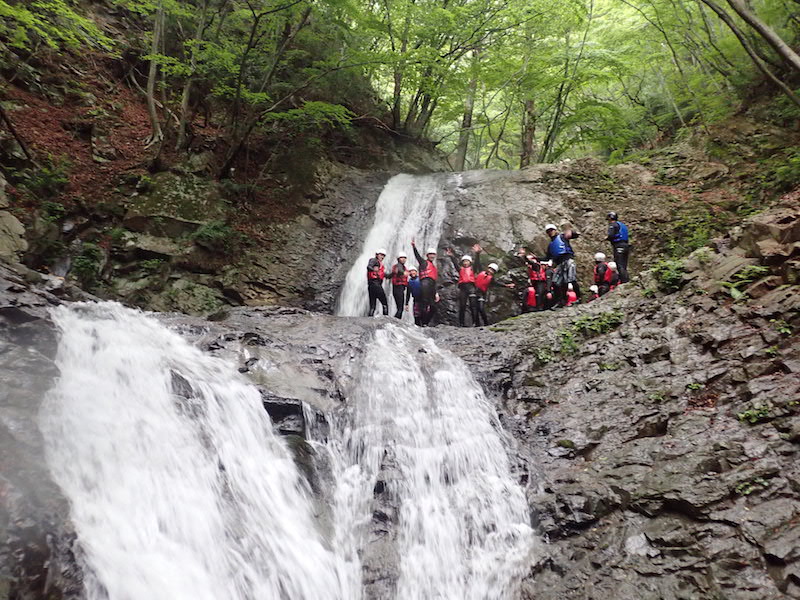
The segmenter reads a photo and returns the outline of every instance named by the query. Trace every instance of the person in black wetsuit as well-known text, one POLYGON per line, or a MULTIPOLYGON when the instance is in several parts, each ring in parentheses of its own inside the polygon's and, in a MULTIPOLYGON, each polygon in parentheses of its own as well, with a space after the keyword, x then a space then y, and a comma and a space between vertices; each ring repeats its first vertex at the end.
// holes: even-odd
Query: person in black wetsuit
POLYGON ((475 285, 476 273, 480 271, 480 255, 481 247, 476 244, 471 248, 476 255, 475 266, 473 269, 473 261, 471 256, 467 255, 462 256, 459 262, 451 248, 446 248, 446 253, 450 258, 454 267, 458 273, 459 307, 458 317, 459 321, 459 326, 465 327, 465 316, 467 305, 469 304, 473 327, 477 321, 478 306, 476 289, 475 285))
POLYGON ((412 238, 411 244, 415 257, 419 264, 419 277, 421 281, 421 288, 419 301, 420 305, 420 325, 424 327, 429 326, 436 313, 437 294, 436 289, 438 274, 436 263, 437 249, 432 247, 427 249, 425 259, 421 256, 416 246, 415 242, 412 238))
POLYGON ((403 314, 404 308, 408 304, 410 297, 410 291, 408 287, 408 279, 409 273, 406 266, 407 256, 405 253, 400 253, 397 258, 397 262, 393 267, 390 275, 392 282, 392 293, 396 308, 395 317, 401 319, 403 314))
POLYGON ((483 325, 488 325, 489 323, 485 308, 489 286, 500 286, 508 288, 515 288, 515 283, 501 284, 494 279, 500 267, 495 263, 490 263, 486 270, 481 271, 480 268, 479 256, 476 256, 476 270, 479 271, 476 277, 475 284, 478 302, 477 317, 473 325, 479 327, 483 321, 483 325))
POLYGON ((375 312, 377 301, 380 301, 383 307, 383 314, 388 316, 388 303, 385 292, 383 288, 383 282, 386 277, 385 269, 383 262, 386 255, 386 250, 378 249, 374 257, 369 260, 367 267, 367 273, 369 304, 369 309, 368 316, 373 316, 375 312))
POLYGON ((618 214, 612 211, 607 214, 609 225, 607 232, 607 240, 611 243, 613 250, 613 257, 618 267, 620 283, 627 283, 629 280, 628 267, 628 263, 631 246, 629 242, 629 233, 627 225, 618 220, 618 214))
POLYGON ((549 224, 544 228, 551 241, 548 246, 547 257, 553 261, 555 268, 555 273, 553 282, 557 301, 555 306, 562 307, 567 305, 567 294, 569 283, 573 284, 573 289, 579 303, 581 294, 577 279, 577 270, 572 247, 570 241, 579 238, 578 232, 568 229, 559 234, 555 224, 549 224))

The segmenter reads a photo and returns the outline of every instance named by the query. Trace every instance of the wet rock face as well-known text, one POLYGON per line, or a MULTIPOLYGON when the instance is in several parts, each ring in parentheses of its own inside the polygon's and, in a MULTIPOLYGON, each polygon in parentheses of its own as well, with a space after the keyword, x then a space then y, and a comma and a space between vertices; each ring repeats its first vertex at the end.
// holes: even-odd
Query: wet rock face
POLYGON ((56 345, 56 335, 47 318, 47 308, 60 302, 58 298, 43 290, 31 291, 24 277, 0 264, 0 453, 2 465, 0 472, 0 597, 30 600, 42 598, 78 598, 81 592, 81 576, 76 564, 72 546, 75 537, 68 520, 69 506, 56 484, 51 480, 44 456, 43 443, 37 424, 39 404, 58 373, 53 361, 56 345))
MULTIPOLYGON (((584 292, 591 283, 594 253, 601 251, 611 256, 611 245, 605 240, 608 224, 606 213, 614 209, 628 225, 636 247, 631 256, 630 269, 633 274, 651 263, 664 242, 658 232, 659 224, 669 218, 659 192, 651 189, 652 173, 637 165, 622 165, 610 168, 592 158, 554 164, 536 165, 517 171, 477 171, 462 173, 458 186, 445 190, 448 213, 440 245, 453 247, 457 255, 472 254, 471 247, 476 241, 483 246, 482 267, 494 261, 500 265, 499 282, 515 282, 516 291, 492 287, 486 309, 492 322, 519 314, 524 291, 527 287, 527 271, 514 252, 521 245, 542 258, 549 242, 544 230, 545 224, 552 223, 561 228, 569 224, 582 235, 572 243, 584 292)), ((443 323, 457 324, 457 275, 449 260, 443 258, 440 262, 443 323)))
MULTIPOLYGON (((800 287, 784 280, 764 293, 734 302, 713 274, 718 265, 737 255, 760 266, 788 253, 757 255, 769 239, 791 247, 798 237, 789 231, 798 209, 790 207, 762 213, 698 264, 696 257, 687 262, 686 286, 678 295, 649 299, 630 284, 591 304, 556 313, 526 315, 481 332, 440 328, 434 335, 473 366, 474 373, 494 395, 505 427, 512 433, 533 474, 528 498, 542 532, 550 541, 525 582, 523 598, 734 598, 739 599, 800 598, 800 377, 800 287), (612 312, 624 315, 620 325, 606 316, 612 312), (609 323, 592 331, 586 323, 609 323)), ((786 265, 775 262, 759 278, 781 277, 786 265)), ((742 289, 757 288, 759 281, 742 283, 742 289)), ((793 248, 783 260, 792 262, 798 250, 793 248)))

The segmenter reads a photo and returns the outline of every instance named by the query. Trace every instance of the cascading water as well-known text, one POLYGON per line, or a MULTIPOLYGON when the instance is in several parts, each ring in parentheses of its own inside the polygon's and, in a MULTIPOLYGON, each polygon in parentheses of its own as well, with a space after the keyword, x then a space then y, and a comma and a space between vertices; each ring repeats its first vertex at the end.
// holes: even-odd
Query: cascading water
POLYGON ((53 315, 62 335, 56 359, 62 376, 43 404, 40 423, 46 441, 48 462, 56 480, 68 496, 86 570, 86 596, 91 600, 235 600, 240 599, 349 600, 359 593, 342 587, 337 558, 325 547, 315 527, 311 503, 288 450, 273 432, 257 389, 241 380, 230 365, 201 352, 151 318, 113 303, 58 308, 53 315))
POLYGON ((356 588, 361 576, 356 552, 364 546, 373 512, 373 492, 380 477, 385 477, 388 494, 397 511, 399 568, 393 599, 404 600, 428 600, 432 599, 507 600, 513 596, 535 542, 523 491, 513 478, 498 423, 483 392, 461 360, 437 347, 431 339, 405 326, 390 324, 377 331, 357 372, 346 413, 334 421, 333 442, 329 445, 337 478, 336 503, 334 510, 337 550, 350 561, 350 588, 356 588), (387 464, 392 472, 386 477, 387 464))
MULTIPOLYGON (((483 392, 461 360, 442 350, 420 332, 401 324, 390 324, 377 331, 359 367, 346 411, 332 418, 334 429, 328 444, 337 480, 334 512, 336 549, 345 559, 350 589, 357 589, 362 577, 361 561, 373 512, 374 488, 389 464, 394 472, 385 484, 391 501, 397 509, 397 575, 391 597, 400 600, 465 599, 474 600, 510 600, 535 542, 524 493, 513 478, 498 422, 483 392)), ((352 316, 365 315, 367 302, 365 266, 377 247, 386 247, 390 261, 416 237, 419 247, 438 244, 445 212, 442 189, 454 176, 400 176, 391 179, 378 200, 374 226, 368 235, 362 253, 351 268, 340 298, 339 315, 352 316)))
POLYGON ((388 273, 399 252, 406 251, 409 264, 416 264, 410 243, 412 238, 416 239, 420 253, 424 253, 427 246, 438 246, 445 214, 445 203, 441 191, 445 184, 459 175, 438 175, 421 176, 398 175, 389 180, 377 202, 374 223, 364 243, 362 252, 349 271, 338 303, 337 316, 363 316, 367 315, 366 270, 367 262, 374 256, 377 249, 385 248, 388 253, 384 263, 388 273))

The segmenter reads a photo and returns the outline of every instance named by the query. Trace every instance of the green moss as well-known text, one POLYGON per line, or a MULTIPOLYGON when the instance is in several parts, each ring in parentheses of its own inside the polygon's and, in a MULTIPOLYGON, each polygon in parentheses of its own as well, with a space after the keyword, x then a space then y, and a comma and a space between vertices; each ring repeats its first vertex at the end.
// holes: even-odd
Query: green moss
POLYGON ((747 496, 755 492, 768 488, 770 483, 761 477, 757 477, 752 480, 740 484, 736 486, 735 491, 736 494, 742 496, 747 496))
POLYGON ((569 449, 575 449, 575 444, 572 440, 566 439, 561 439, 556 442, 556 446, 569 449))
POLYGON ((764 406, 757 406, 737 414, 737 418, 742 422, 746 422, 752 425, 768 420, 770 416, 770 407, 764 406))
POLYGON ((211 250, 224 253, 230 252, 234 247, 238 240, 238 233, 225 223, 220 221, 213 221, 199 227, 195 232, 191 234, 191 238, 198 244, 211 250))
POLYGON ((80 254, 73 259, 72 264, 71 271, 82 284, 89 287, 96 283, 103 252, 101 248, 95 244, 91 243, 84 243, 80 254))
POLYGON ((575 354, 579 349, 578 342, 579 338, 585 339, 606 333, 615 329, 624 321, 624 316, 622 312, 614 310, 594 315, 585 315, 572 321, 568 327, 558 332, 559 344, 559 351, 563 354, 575 354))

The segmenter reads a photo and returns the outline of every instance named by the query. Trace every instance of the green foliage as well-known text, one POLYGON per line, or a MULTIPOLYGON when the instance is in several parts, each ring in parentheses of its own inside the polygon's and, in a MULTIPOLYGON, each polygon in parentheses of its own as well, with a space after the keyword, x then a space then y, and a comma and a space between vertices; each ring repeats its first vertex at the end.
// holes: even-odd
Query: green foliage
POLYGON ((276 123, 297 131, 305 131, 313 129, 332 128, 347 128, 355 115, 344 106, 317 101, 307 101, 301 108, 291 109, 287 111, 268 113, 263 120, 268 123, 276 123))
POLYGON ((779 333, 784 336, 788 336, 792 334, 793 330, 792 326, 788 324, 785 320, 781 319, 770 319, 770 323, 772 324, 774 329, 779 333))
POLYGON ((770 268, 765 266, 755 265, 749 265, 732 276, 731 281, 725 282, 720 282, 723 287, 731 296, 736 301, 746 298, 746 294, 742 289, 746 287, 762 278, 770 273, 770 268))
POLYGON ((536 358, 539 363, 545 364, 550 362, 556 357, 550 348, 538 348, 535 353, 536 358))
POLYGON ((574 450, 576 446, 575 447, 575 443, 571 440, 567 439, 561 439, 556 442, 556 446, 560 447, 574 450))
POLYGON ((757 477, 750 481, 744 482, 736 486, 735 491, 736 494, 742 496, 747 496, 755 492, 769 488, 769 482, 761 477, 757 477))
POLYGON ((70 164, 67 160, 62 158, 58 160, 49 160, 33 171, 22 184, 31 194, 38 198, 53 198, 59 196, 69 181, 68 176, 70 164))
POLYGON ((214 221, 201 225, 196 231, 191 234, 191 238, 198 244, 210 250, 225 253, 231 252, 238 241, 238 233, 225 223, 221 221, 214 221))
POLYGON ((773 358, 777 357, 779 354, 779 350, 778 346, 774 345, 770 347, 765 349, 764 349, 763 353, 768 356, 768 357, 773 358))
POLYGON ((71 270, 82 284, 88 287, 95 284, 103 254, 102 248, 93 243, 84 243, 80 254, 73 259, 71 270))
POLYGON ((660 289, 666 293, 671 293, 681 289, 683 282, 684 266, 682 261, 674 259, 662 259, 656 263, 653 269, 653 273, 658 283, 660 289))
POLYGON ((572 321, 568 327, 558 332, 559 344, 559 351, 563 354, 573 354, 577 353, 579 349, 578 342, 579 338, 585 339, 604 334, 615 329, 624 322, 624 315, 619 311, 614 310, 605 312, 595 315, 585 315, 572 321))
POLYGON ((51 222, 56 222, 62 219, 66 215, 66 210, 63 204, 51 201, 44 201, 41 206, 44 220, 51 222))
POLYGON ((0 38, 4 39, 11 47, 26 50, 37 40, 53 48, 60 48, 61 46, 76 47, 84 43, 90 43, 108 49, 112 46, 111 40, 103 34, 92 20, 79 14, 74 7, 76 3, 69 0, 32 0, 20 3, 0 0, 0 38))
POLYGON ((162 259, 149 259, 141 262, 140 265, 144 270, 149 271, 157 271, 161 269, 165 265, 165 261, 162 259))
POLYGON ((620 369, 622 365, 618 363, 600 363, 598 366, 600 371, 616 371, 620 369))
POLYGON ((664 393, 662 392, 653 392, 648 395, 648 399, 655 402, 664 402, 666 397, 664 393))
POLYGON ((705 385, 701 383, 694 382, 686 385, 686 389, 690 391, 698 391, 704 389, 705 385))
POLYGON ((737 413, 737 418, 742 422, 746 422, 752 425, 762 422, 770 418, 770 407, 766 406, 756 406, 752 408, 739 413, 737 413))

